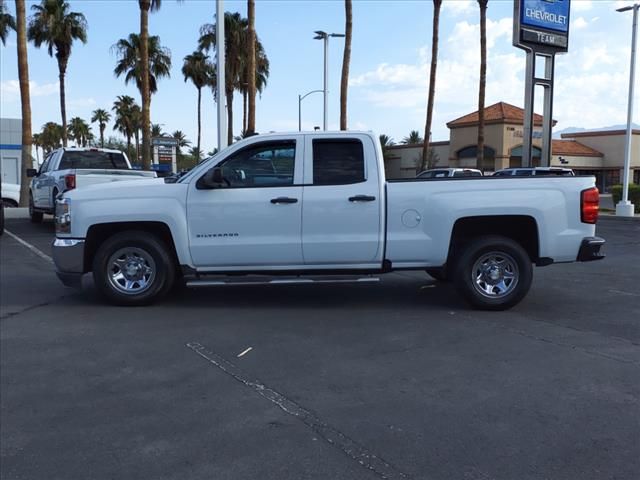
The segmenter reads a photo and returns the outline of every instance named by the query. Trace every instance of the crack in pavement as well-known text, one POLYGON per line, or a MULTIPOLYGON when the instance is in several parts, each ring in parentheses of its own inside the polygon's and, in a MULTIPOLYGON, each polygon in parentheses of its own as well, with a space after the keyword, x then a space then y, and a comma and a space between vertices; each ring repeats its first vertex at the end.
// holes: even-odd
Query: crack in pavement
POLYGON ((256 379, 252 380, 238 367, 197 342, 186 343, 187 347, 236 380, 255 391, 260 395, 276 405, 286 413, 300 420, 331 445, 337 448, 354 461, 384 479, 407 479, 411 477, 379 456, 371 452, 365 447, 334 427, 323 421, 317 416, 294 401, 290 399, 256 379))

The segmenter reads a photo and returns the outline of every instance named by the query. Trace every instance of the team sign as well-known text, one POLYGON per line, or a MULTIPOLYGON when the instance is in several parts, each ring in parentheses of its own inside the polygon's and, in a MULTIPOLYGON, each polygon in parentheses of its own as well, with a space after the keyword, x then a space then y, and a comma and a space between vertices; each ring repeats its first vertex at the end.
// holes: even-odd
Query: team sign
POLYGON ((523 0, 521 9, 522 15, 522 24, 565 33, 569 30, 569 8, 570 0, 523 0))

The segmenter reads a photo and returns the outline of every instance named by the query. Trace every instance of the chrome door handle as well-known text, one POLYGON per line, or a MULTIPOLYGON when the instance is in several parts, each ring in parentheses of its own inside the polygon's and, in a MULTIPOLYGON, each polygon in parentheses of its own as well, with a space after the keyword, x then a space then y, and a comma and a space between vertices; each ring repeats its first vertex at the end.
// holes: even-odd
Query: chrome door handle
POLYGON ((366 202, 375 201, 376 197, 375 196, 363 195, 357 195, 355 196, 350 197, 347 199, 351 202, 366 202))
POLYGON ((297 203, 298 199, 297 198, 283 197, 278 197, 270 200, 271 204, 290 204, 297 203))

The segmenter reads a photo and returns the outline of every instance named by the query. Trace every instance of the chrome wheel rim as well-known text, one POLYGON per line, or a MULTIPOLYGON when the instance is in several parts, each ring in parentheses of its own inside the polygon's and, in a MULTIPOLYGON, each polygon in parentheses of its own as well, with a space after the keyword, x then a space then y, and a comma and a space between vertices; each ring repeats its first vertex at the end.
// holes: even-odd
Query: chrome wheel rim
POLYGON ((519 271, 517 263, 511 256, 503 252, 494 251, 482 255, 474 264, 471 273, 471 279, 475 289, 482 296, 493 299, 502 298, 510 294, 517 286, 519 279, 519 271))
POLYGON ((120 293, 131 295, 138 294, 148 290, 155 280, 156 274, 156 264, 152 256, 147 252, 139 248, 131 247, 126 247, 118 250, 108 258, 108 279, 111 286, 120 293))

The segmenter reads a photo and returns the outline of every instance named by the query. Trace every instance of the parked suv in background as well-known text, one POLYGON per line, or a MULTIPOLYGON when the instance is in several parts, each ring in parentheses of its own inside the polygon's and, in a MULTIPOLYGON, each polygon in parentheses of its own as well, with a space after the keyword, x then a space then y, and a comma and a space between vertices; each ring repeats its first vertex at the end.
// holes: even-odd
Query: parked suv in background
POLYGON ((27 176, 32 178, 29 193, 29 212, 32 221, 36 223, 42 221, 43 213, 54 214, 55 200, 59 193, 74 189, 91 185, 118 181, 147 179, 157 177, 156 172, 133 170, 126 156, 122 151, 92 147, 90 148, 64 148, 56 149, 47 156, 38 170, 32 169, 27 169, 27 176))
POLYGON ((432 169, 424 171, 418 174, 416 178, 439 178, 462 177, 479 177, 483 176, 481 171, 477 169, 465 168, 442 168, 438 169, 432 169))
POLYGON ((555 167, 533 167, 529 168, 509 168, 496 171, 492 176, 574 176, 573 170, 567 168, 555 167))

